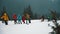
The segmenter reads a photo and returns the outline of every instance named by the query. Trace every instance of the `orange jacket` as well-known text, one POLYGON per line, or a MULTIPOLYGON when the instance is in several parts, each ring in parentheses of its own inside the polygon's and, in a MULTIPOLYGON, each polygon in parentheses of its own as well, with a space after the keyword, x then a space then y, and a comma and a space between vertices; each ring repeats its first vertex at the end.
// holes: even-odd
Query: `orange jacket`
POLYGON ((9 20, 9 19, 7 15, 4 15, 0 18, 7 21, 9 20))

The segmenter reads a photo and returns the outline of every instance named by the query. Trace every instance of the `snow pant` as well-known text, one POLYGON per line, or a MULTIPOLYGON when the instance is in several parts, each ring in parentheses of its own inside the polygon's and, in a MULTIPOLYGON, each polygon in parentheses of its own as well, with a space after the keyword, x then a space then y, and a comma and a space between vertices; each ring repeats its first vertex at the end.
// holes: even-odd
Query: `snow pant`
POLYGON ((25 20, 21 20, 23 21, 24 24, 25 22, 25 20))
POLYGON ((29 20, 26 20, 26 24, 29 24, 29 20))
POLYGON ((30 21, 32 20, 28 19, 26 20, 26 24, 28 24, 32 22, 30 21))
POLYGON ((15 25, 17 22, 17 20, 14 20, 15 25))
POLYGON ((7 20, 5 20, 5 25, 8 25, 7 20))
POLYGON ((29 23, 31 23, 31 20, 29 18, 29 23))
POLYGON ((22 24, 21 20, 18 20, 18 24, 22 24))

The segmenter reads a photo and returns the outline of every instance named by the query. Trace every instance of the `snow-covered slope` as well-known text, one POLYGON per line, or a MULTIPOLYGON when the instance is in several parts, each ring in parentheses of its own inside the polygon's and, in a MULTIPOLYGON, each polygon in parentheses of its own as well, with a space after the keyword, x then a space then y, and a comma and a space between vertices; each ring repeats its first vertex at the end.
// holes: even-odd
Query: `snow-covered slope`
MULTIPOLYGON (((48 26, 48 24, 52 24, 50 25, 54 26, 51 20, 49 23, 46 19, 44 22, 41 22, 41 20, 31 20, 31 23, 29 25, 25 24, 14 24, 14 21, 8 21, 9 24, 7 25, 6 26, 3 22, 3 25, 1 20, 0 23, 0 34, 50 34, 48 33, 52 31, 51 27, 48 26)), ((58 22, 59 22, 59 21, 58 20, 58 22)))

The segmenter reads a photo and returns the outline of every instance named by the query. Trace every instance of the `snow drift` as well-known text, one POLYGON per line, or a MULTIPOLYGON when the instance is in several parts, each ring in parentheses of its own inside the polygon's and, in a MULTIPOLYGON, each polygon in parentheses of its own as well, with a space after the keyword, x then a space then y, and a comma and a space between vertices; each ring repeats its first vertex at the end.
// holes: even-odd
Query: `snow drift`
MULTIPOLYGON (((31 23, 29 25, 25 24, 14 24, 14 23, 13 19, 12 21, 8 21, 8 25, 6 25, 3 23, 2 22, 1 20, 0 22, 0 34, 50 34, 48 33, 52 31, 52 30, 50 26, 47 25, 49 24, 53 26, 55 25, 51 22, 53 21, 49 21, 49 23, 46 18, 43 23, 42 21, 41 23, 41 20, 31 20, 31 23)), ((60 20, 57 21, 60 22, 60 20)))

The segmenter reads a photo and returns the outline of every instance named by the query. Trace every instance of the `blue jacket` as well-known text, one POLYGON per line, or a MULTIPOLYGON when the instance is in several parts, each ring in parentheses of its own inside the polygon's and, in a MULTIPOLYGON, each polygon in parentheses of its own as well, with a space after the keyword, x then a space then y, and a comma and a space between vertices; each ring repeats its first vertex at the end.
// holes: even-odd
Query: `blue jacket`
POLYGON ((22 20, 22 16, 18 15, 17 18, 18 21, 21 21, 22 20))

